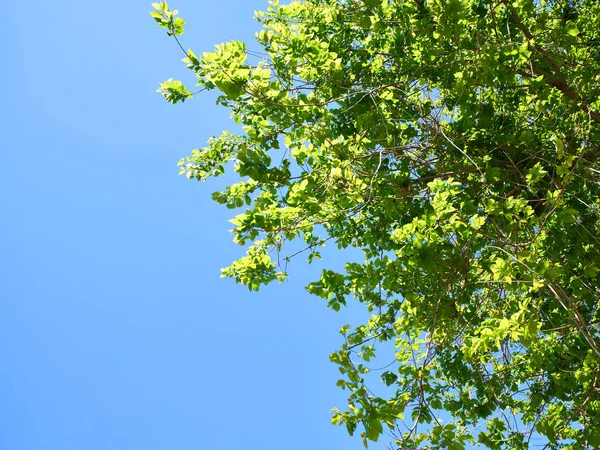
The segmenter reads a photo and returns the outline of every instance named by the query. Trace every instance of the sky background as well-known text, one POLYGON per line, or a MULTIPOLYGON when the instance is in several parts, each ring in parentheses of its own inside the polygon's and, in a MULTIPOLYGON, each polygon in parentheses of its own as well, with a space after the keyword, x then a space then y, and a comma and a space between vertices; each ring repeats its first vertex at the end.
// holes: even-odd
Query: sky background
MULTIPOLYGON (((251 449, 353 450, 363 448, 359 438, 349 438, 344 428, 331 426, 329 408, 344 407, 346 395, 334 386, 339 374, 327 356, 341 344, 338 327, 356 319, 356 311, 331 312, 319 298, 309 296, 302 288, 321 270, 299 262, 291 267, 291 281, 250 294, 245 287, 219 278, 220 269, 241 255, 241 248, 233 244, 228 231, 232 212, 210 201, 210 193, 228 182, 227 178, 203 184, 177 176, 177 160, 232 125, 225 110, 216 106, 210 93, 179 106, 168 105, 155 91, 161 81, 171 77, 191 81, 175 44, 149 17, 150 1, 129 0, 122 2, 17 0, 3 3, 3 25, 0 30, 2 101, 0 128, 0 208, 0 450, 251 449)), ((252 18, 254 10, 267 8, 266 0, 206 1, 174 0, 169 3, 188 23, 182 42, 199 53, 229 39, 252 40, 258 25, 252 18)), ((335 255, 332 264, 341 264, 342 258, 335 255)))

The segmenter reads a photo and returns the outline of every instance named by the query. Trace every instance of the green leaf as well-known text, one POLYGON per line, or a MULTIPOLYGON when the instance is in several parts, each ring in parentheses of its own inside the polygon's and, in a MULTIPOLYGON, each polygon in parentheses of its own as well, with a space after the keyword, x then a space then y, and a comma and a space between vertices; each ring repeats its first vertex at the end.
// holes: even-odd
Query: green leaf
POLYGON ((366 428, 366 435, 369 440, 376 442, 383 431, 382 423, 376 418, 370 419, 366 428))
POLYGON ((584 272, 586 277, 591 278, 595 278, 600 272, 600 267, 594 264, 590 264, 584 268, 584 272))

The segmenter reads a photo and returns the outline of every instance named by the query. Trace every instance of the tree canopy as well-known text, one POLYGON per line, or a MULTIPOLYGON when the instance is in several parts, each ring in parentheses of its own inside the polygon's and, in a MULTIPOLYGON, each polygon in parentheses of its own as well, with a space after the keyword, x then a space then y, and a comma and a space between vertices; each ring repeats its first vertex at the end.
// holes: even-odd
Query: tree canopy
MULTIPOLYGON (((219 90, 218 103, 228 108, 243 132, 224 132, 180 161, 182 175, 201 181, 231 171, 240 179, 212 198, 239 212, 232 220, 234 241, 247 248, 245 254, 222 272, 254 290, 275 280, 285 280, 291 257, 316 259, 325 245, 362 250, 364 261, 348 263, 343 271, 326 270, 306 288, 336 311, 351 301, 364 303, 370 313, 361 326, 341 328, 342 347, 330 356, 342 374, 338 385, 348 393, 348 407, 334 410, 332 420, 368 441, 380 441, 400 449, 462 449, 474 446, 496 449, 600 447, 600 315, 598 310, 600 263, 600 3, 591 0, 307 0, 281 5, 274 0, 265 12, 255 13, 261 28, 252 47, 237 41, 227 42, 200 56, 181 47, 200 90, 219 90)), ((185 22, 162 1, 151 14, 179 43, 185 22)), ((158 89, 170 103, 182 102, 196 95, 180 81, 168 80, 158 89)))

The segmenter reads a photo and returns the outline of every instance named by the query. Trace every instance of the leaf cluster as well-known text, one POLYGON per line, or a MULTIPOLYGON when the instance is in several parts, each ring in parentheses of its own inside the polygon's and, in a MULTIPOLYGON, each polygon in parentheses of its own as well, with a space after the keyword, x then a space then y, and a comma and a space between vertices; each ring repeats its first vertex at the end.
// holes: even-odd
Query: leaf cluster
MULTIPOLYGON (((257 52, 234 40, 199 56, 187 50, 184 61, 194 75, 199 88, 220 91, 218 103, 228 108, 243 132, 221 134, 180 161, 181 173, 202 181, 233 169, 241 181, 212 196, 216 201, 240 212, 232 221, 234 241, 247 247, 247 254, 222 272, 256 291, 261 285, 288 277, 288 262, 302 254, 312 263, 323 245, 362 250, 364 261, 348 263, 343 271, 327 270, 306 288, 336 311, 353 301, 364 303, 370 313, 362 326, 342 328, 343 345, 330 356, 342 374, 338 385, 348 392, 348 407, 333 411, 333 422, 361 434, 364 442, 386 439, 396 449, 462 449, 474 445, 492 449, 561 448, 579 449, 600 446, 600 348, 598 300, 600 293, 600 4, 591 0, 306 0, 280 5, 274 0, 266 11, 255 14, 263 29, 256 34, 257 52)), ((164 1, 151 15, 176 39, 184 30, 164 1)), ((170 80, 159 89, 173 104, 194 96, 182 83, 170 80)))

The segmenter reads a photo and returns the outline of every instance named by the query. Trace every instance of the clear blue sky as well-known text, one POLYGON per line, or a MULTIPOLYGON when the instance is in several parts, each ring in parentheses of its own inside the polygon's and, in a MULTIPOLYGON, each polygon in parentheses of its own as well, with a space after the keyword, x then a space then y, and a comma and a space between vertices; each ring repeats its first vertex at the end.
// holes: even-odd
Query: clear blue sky
MULTIPOLYGON (((339 327, 352 319, 349 312, 334 313, 302 289, 317 271, 295 264, 291 281, 254 294, 219 276, 219 269, 241 254, 228 232, 231 212, 211 202, 209 194, 224 182, 201 184, 177 176, 176 160, 229 126, 228 112, 217 108, 211 95, 180 106, 168 105, 155 90, 160 82, 172 76, 189 80, 177 47, 149 16, 150 2, 135 0, 122 2, 17 0, 4 3, 0 45, 3 57, 0 79, 3 87, 0 128, 0 180, 2 216, 0 230, 0 450, 198 450, 362 449, 360 438, 349 438, 344 429, 331 426, 329 408, 345 404, 345 395, 335 387, 338 372, 327 356, 340 345, 339 327)), ((203 1, 171 0, 189 23, 182 41, 198 53, 228 39, 251 40, 259 24, 252 20, 253 10, 266 8, 266 0, 203 1)))

